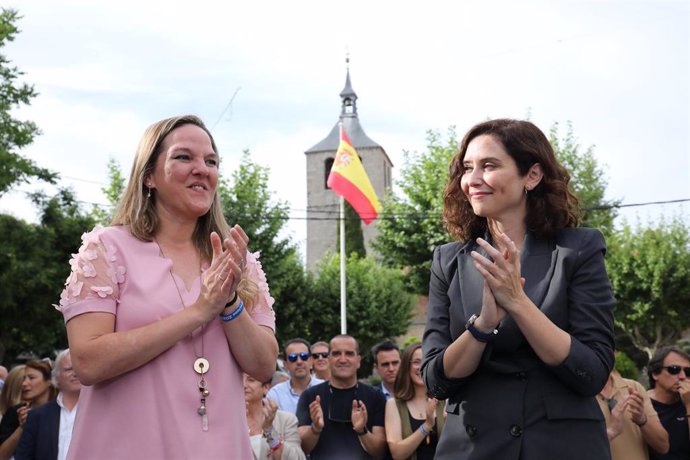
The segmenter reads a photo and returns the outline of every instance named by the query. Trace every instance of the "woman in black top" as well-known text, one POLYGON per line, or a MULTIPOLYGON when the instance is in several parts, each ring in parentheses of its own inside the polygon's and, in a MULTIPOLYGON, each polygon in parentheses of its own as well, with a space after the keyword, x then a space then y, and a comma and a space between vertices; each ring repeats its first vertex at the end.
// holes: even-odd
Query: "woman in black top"
POLYGON ((394 460, 410 459, 415 460, 433 460, 438 439, 438 434, 443 425, 443 403, 439 404, 436 399, 427 397, 425 386, 421 376, 422 353, 421 343, 417 342, 408 346, 402 353, 401 364, 394 385, 394 398, 389 399, 386 404, 385 423, 386 437, 389 449, 394 460))

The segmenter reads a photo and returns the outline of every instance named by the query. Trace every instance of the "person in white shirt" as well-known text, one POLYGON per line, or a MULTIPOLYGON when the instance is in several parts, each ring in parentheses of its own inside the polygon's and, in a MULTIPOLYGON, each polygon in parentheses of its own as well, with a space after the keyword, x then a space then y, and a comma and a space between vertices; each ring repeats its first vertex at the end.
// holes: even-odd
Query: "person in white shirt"
POLYGON ((47 459, 66 460, 67 454, 72 436, 72 431, 78 407, 81 384, 73 368, 69 349, 58 353, 53 370, 53 383, 60 390, 57 398, 34 410, 30 411, 15 455, 15 460, 40 459, 47 459))

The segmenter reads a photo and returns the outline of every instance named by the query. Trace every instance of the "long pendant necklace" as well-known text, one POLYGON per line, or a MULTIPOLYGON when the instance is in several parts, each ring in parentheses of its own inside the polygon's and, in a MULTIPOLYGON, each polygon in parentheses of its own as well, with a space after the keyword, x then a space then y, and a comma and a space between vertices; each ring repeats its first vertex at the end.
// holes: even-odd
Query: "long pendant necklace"
MULTIPOLYGON (((203 376, 210 370, 209 362, 204 355, 204 326, 202 325, 200 330, 201 342, 201 355, 197 354, 193 334, 189 334, 194 354, 196 358, 193 365, 193 369, 200 377, 198 384, 198 388, 200 395, 200 405, 196 412, 201 416, 202 427, 202 431, 206 432, 209 430, 209 426, 206 403, 206 400, 210 394, 207 382, 203 376)), ((172 270, 172 265, 169 272, 184 310, 187 307, 184 301, 180 290, 172 270)), ((162 248, 156 241, 162 256, 167 259, 162 248)), ((201 265, 198 272, 201 273, 201 265)))

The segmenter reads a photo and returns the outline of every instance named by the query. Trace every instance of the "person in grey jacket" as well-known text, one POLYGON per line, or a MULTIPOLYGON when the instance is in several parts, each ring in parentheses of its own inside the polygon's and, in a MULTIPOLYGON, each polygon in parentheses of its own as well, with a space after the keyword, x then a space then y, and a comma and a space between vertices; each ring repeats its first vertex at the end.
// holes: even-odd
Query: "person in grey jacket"
POLYGON ((423 343, 423 376, 430 395, 440 400, 448 399, 446 424, 438 445, 435 458, 476 460, 551 459, 611 459, 604 419, 595 398, 607 380, 614 363, 613 315, 614 297, 604 264, 605 244, 602 234, 593 228, 577 228, 580 213, 578 201, 569 188, 569 175, 557 160, 545 134, 531 122, 505 119, 485 121, 470 129, 450 167, 450 177, 444 196, 444 218, 446 227, 457 241, 435 249, 432 264, 427 319, 423 343))

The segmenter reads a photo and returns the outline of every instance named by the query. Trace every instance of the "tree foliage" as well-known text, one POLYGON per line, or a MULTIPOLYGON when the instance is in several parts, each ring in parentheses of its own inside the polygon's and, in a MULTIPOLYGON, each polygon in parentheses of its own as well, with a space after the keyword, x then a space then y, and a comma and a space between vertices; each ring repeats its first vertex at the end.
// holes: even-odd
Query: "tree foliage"
POLYGON ((4 236, 0 241, 0 315, 0 363, 11 364, 20 352, 32 351, 41 356, 51 355, 54 350, 67 347, 63 317, 50 305, 58 303, 61 292, 70 270, 68 262, 71 254, 79 245, 81 235, 95 224, 93 219, 81 211, 75 198, 71 191, 63 189, 55 196, 50 198, 42 194, 34 194, 31 198, 40 211, 40 224, 31 224, 7 215, 0 215, 0 233, 4 236))
MULTIPOLYGON (((360 258, 353 252, 346 261, 347 284, 346 288, 347 302, 347 333, 357 338, 364 361, 359 376, 365 376, 370 373, 372 364, 369 351, 373 345, 385 338, 398 336, 405 333, 411 321, 414 304, 414 296, 405 292, 402 272, 398 269, 382 266, 372 258, 360 258)), ((340 307, 340 258, 336 255, 327 255, 319 264, 312 291, 319 294, 310 298, 313 306, 309 309, 318 313, 308 320, 310 334, 306 337, 312 341, 321 340, 327 341, 341 332, 340 307)))
MULTIPOLYGON (((57 175, 46 169, 36 166, 34 162, 22 156, 18 151, 33 142, 34 137, 40 134, 38 127, 31 121, 23 121, 15 119, 11 114, 12 110, 30 104, 31 99, 37 95, 32 85, 16 81, 23 73, 17 67, 13 66, 4 54, 0 54, 0 197, 6 192, 17 182, 27 182, 34 177, 53 183, 57 175)), ((15 10, 3 8, 0 12, 0 48, 14 40, 19 30, 15 24, 20 18, 15 10)))
POLYGON ((301 263, 297 247, 289 238, 281 236, 281 232, 288 219, 288 203, 278 200, 274 200, 272 192, 268 188, 269 168, 251 162, 249 151, 245 151, 238 168, 228 181, 222 180, 218 186, 225 216, 230 225, 239 224, 247 234, 250 240, 249 246, 251 251, 260 251, 261 255, 260 260, 267 277, 271 293, 275 300, 277 335, 280 344, 291 337, 307 335, 306 326, 312 313, 305 309, 309 293, 307 275, 301 263))
POLYGON ((609 236, 608 243, 607 268, 617 300, 615 320, 617 325, 637 349, 643 351, 649 359, 660 346, 672 344, 680 338, 683 331, 690 328, 690 247, 690 229, 677 218, 634 228, 626 222, 621 230, 609 236))
POLYGON ((563 138, 559 140, 559 123, 554 123, 549 132, 549 140, 560 162, 570 172, 572 190, 578 198, 583 209, 582 226, 597 228, 605 235, 609 235, 613 230, 613 223, 616 216, 616 206, 620 204, 620 200, 608 200, 604 199, 607 183, 605 173, 594 157, 593 146, 588 147, 585 151, 581 151, 580 147, 573 133, 572 124, 568 121, 567 129, 563 138))
POLYGON ((381 255, 384 263, 390 266, 406 267, 405 283, 408 291, 419 294, 427 294, 432 253, 435 246, 450 241, 450 237, 445 230, 442 222, 443 194, 447 181, 450 162, 458 149, 455 128, 449 127, 445 141, 437 131, 427 131, 427 151, 420 153, 404 152, 404 165, 396 182, 403 195, 390 194, 383 199, 383 209, 378 226, 379 235, 373 245, 381 255))
POLYGON ((104 226, 109 225, 112 219, 114 211, 118 202, 124 191, 126 183, 125 178, 121 171, 119 163, 112 157, 107 164, 109 182, 107 186, 101 189, 109 204, 106 208, 95 204, 92 210, 92 217, 99 223, 104 226))

